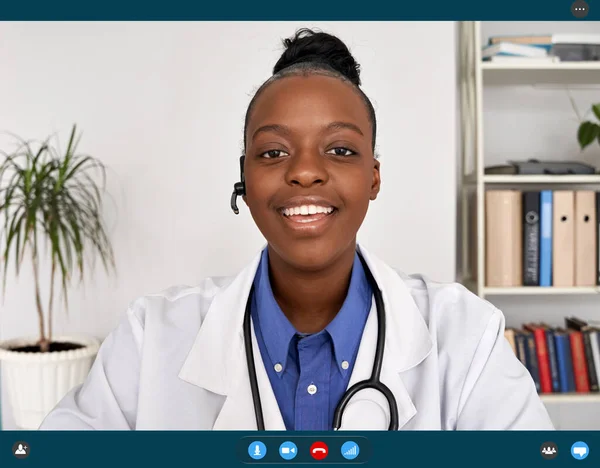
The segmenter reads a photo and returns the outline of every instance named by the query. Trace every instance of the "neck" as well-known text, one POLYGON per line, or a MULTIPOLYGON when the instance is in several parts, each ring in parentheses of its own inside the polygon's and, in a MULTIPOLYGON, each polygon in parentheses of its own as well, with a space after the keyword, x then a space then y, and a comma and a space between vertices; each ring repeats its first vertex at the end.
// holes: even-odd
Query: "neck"
POLYGON ((341 308, 348 293, 356 246, 354 241, 341 255, 332 262, 321 269, 308 271, 299 269, 287 263, 275 252, 269 246, 269 261, 270 281, 274 296, 280 308, 297 331, 301 333, 315 333, 324 329, 333 319, 341 308))

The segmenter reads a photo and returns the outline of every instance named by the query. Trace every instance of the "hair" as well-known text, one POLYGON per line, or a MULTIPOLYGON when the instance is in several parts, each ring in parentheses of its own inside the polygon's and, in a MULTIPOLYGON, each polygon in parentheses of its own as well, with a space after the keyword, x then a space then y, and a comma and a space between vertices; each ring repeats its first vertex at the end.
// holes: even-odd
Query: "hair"
POLYGON ((376 133, 376 117, 374 108, 370 100, 361 89, 360 66, 356 61, 345 44, 338 38, 325 32, 316 32, 310 29, 303 28, 296 31, 295 36, 283 40, 285 50, 273 68, 273 75, 261 85, 251 100, 246 112, 244 126, 244 149, 246 145, 246 131, 251 114, 257 99, 268 86, 275 81, 290 76, 298 76, 321 75, 334 77, 350 84, 362 99, 366 107, 372 128, 372 148, 375 149, 376 133))

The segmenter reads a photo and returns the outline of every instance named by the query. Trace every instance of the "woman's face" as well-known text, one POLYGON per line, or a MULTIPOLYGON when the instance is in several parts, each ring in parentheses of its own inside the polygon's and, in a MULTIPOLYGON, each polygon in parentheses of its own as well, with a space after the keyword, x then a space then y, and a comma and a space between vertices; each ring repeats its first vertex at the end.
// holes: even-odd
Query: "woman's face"
POLYGON ((372 129, 365 103, 350 85, 336 78, 318 75, 284 77, 271 83, 256 100, 247 128, 245 170, 246 194, 244 198, 258 227, 274 251, 286 262, 300 269, 315 269, 324 268, 349 249, 354 249, 355 236, 365 217, 370 200, 375 200, 380 187, 379 164, 375 159, 372 148, 372 129))

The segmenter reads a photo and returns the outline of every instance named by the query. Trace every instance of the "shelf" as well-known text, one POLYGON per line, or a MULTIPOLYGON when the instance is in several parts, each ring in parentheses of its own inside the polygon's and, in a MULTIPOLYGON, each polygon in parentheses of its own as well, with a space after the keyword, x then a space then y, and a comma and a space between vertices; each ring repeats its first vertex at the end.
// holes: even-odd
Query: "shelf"
POLYGON ((554 394, 540 394, 541 400, 545 403, 593 403, 600 402, 600 393, 556 393, 554 394))
MULTIPOLYGON (((571 184, 585 184, 589 185, 600 184, 600 175, 595 175, 483 175, 483 182, 486 184, 554 184, 558 185, 571 184)), ((471 174, 465 178, 465 182, 469 184, 476 184, 476 177, 471 174)))
POLYGON ((519 184, 523 183, 530 184, 600 184, 600 175, 485 175, 483 179, 485 183, 494 184, 519 184))
POLYGON ((501 85, 512 84, 583 84, 596 85, 600 84, 600 62, 569 62, 547 63, 510 63, 482 62, 480 66, 483 73, 483 84, 501 85))
POLYGON ((526 287, 484 287, 483 294, 487 296, 494 295, 512 295, 516 296, 525 295, 585 295, 600 294, 600 287, 540 287, 528 286, 526 287))
POLYGON ((485 70, 511 70, 524 71, 528 70, 561 71, 570 71, 574 70, 585 71, 600 71, 600 61, 588 61, 576 62, 571 62, 536 63, 528 62, 530 63, 486 62, 482 62, 481 68, 485 70))

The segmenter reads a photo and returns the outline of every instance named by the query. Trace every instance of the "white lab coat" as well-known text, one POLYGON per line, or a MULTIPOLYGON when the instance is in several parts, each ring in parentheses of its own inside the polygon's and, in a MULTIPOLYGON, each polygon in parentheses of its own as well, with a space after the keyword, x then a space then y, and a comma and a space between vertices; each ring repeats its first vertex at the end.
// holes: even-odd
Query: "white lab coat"
MULTIPOLYGON (((256 426, 244 349, 242 325, 247 298, 260 258, 258 254, 241 273, 232 278, 207 278, 200 286, 171 288, 159 294, 145 296, 133 302, 120 326, 106 338, 84 384, 70 392, 44 420, 40 429, 55 430, 100 429, 107 430, 255 430, 256 426)), ((436 283, 420 276, 407 276, 392 269, 360 246, 363 254, 383 294, 386 309, 387 331, 381 379, 393 392, 399 409, 399 429, 405 430, 554 429, 527 370, 515 356, 504 336, 504 318, 501 312, 460 285, 436 283)), ((387 401, 377 391, 365 390, 357 395, 346 408, 341 429, 364 430, 386 430, 390 421, 387 401)), ((267 430, 286 430, 254 336, 253 342, 258 381, 267 430)), ((373 303, 364 331, 350 385, 370 376, 377 337, 376 309, 373 303)))

